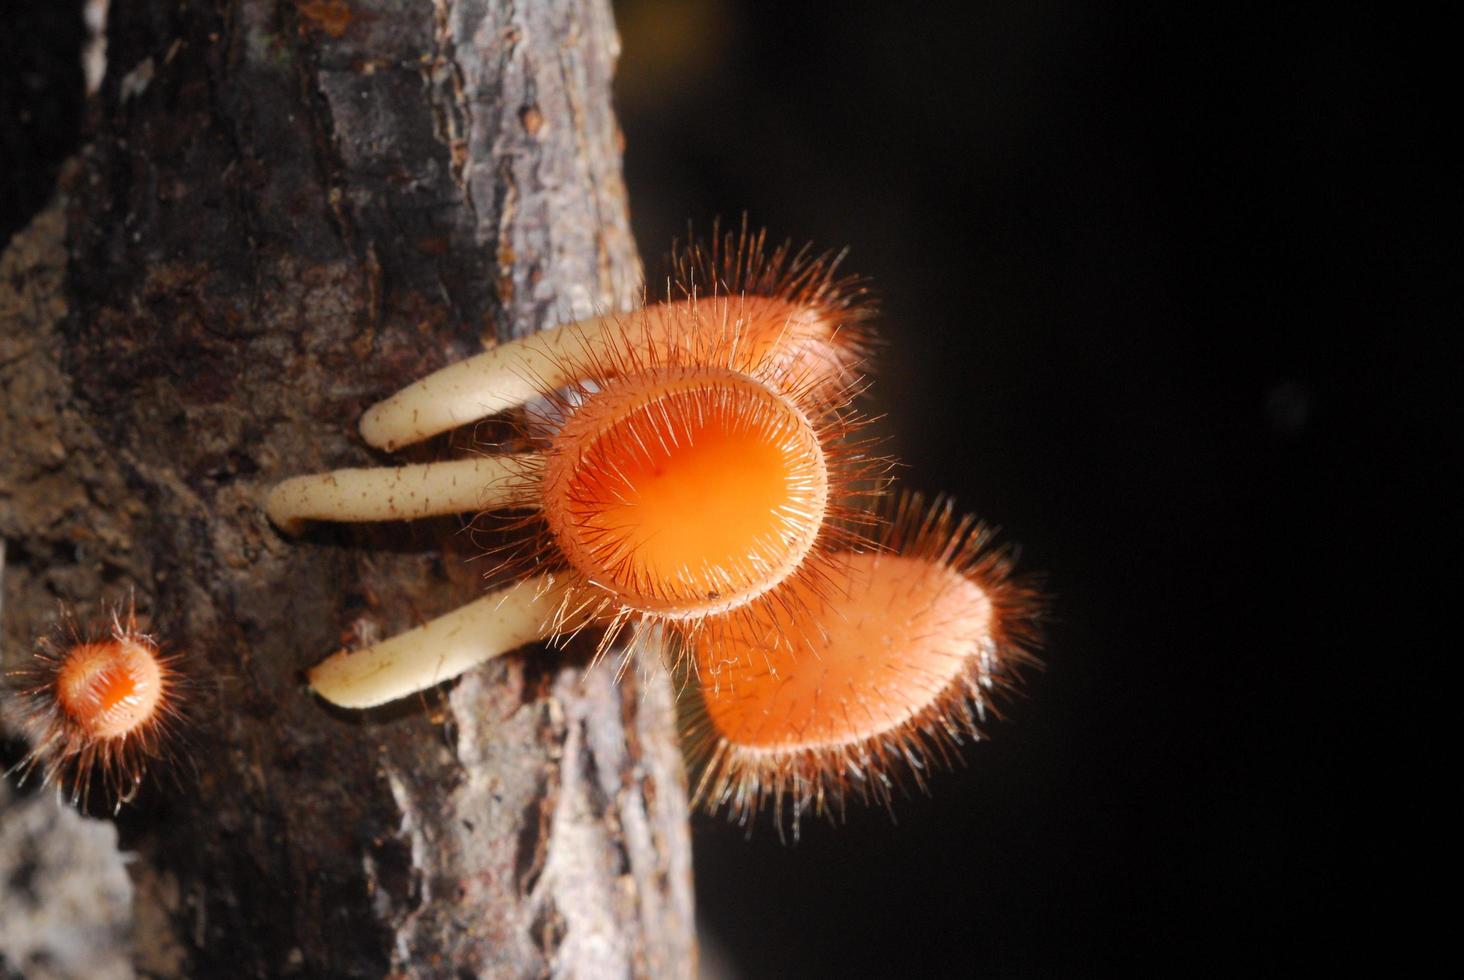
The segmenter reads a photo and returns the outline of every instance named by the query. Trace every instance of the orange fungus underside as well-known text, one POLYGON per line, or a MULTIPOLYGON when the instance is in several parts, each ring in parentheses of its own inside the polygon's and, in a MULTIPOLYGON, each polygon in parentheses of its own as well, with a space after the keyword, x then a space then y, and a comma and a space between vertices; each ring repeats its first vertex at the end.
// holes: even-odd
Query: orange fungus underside
POLYGON ((897 728, 933 704, 962 677, 972 660, 991 648, 991 604, 981 587, 947 566, 924 559, 885 554, 850 555, 848 592, 823 600, 810 594, 791 607, 759 609, 755 622, 735 639, 703 637, 697 651, 707 715, 721 737, 738 748, 768 751, 793 751, 849 745, 897 728))
POLYGON ((798 410, 754 381, 727 377, 692 379, 642 392, 606 393, 621 402, 615 415, 591 432, 566 431, 561 440, 560 467, 557 501, 546 501, 546 515, 569 559, 591 580, 616 590, 632 607, 673 617, 703 614, 730 607, 777 584, 805 556, 819 530, 828 490, 824 458, 815 433, 798 410))
POLYGON ((147 722, 155 714, 163 693, 162 669, 153 650, 135 640, 123 639, 104 642, 81 644, 68 651, 56 679, 57 701, 62 710, 79 726, 94 738, 113 738, 125 735, 147 722))

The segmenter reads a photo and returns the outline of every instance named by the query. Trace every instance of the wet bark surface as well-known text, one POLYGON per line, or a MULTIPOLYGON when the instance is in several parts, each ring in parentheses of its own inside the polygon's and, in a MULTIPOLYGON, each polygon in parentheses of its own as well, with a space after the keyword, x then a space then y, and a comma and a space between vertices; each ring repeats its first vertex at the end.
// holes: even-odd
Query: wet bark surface
MULTIPOLYGON (((329 710, 304 690, 300 671, 334 649, 397 632, 473 597, 488 566, 458 520, 373 528, 315 528, 299 539, 282 538, 260 512, 262 493, 280 477, 326 468, 388 463, 355 436, 361 409, 408 381, 499 338, 637 301, 641 271, 629 230, 609 85, 618 48, 608 4, 591 0, 550 3, 236 0, 219 6, 156 1, 113 5, 103 88, 92 100, 84 150, 63 176, 61 200, 13 241, 0 274, 0 532, 6 543, 3 622, 6 663, 22 658, 64 600, 86 619, 130 592, 164 648, 187 656, 190 764, 154 780, 120 819, 123 847, 141 855, 133 868, 142 973, 223 976, 679 976, 693 971, 690 876, 684 783, 667 680, 647 665, 620 683, 580 653, 532 651, 494 663, 416 701, 359 715, 329 710)), ((441 457, 448 439, 409 458, 441 457)))

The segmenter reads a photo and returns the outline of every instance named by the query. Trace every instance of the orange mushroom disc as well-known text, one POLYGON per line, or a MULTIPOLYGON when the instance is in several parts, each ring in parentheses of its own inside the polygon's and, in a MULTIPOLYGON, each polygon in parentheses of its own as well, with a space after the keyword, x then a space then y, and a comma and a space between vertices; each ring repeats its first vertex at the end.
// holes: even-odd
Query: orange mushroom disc
POLYGON ((163 655, 151 638, 139 631, 130 607, 123 616, 121 609, 113 617, 110 636, 84 639, 68 619, 56 636, 41 640, 30 666, 14 673, 23 724, 31 742, 31 751, 15 768, 24 776, 37 767, 48 784, 54 781, 68 787, 72 803, 86 807, 93 782, 101 782, 117 806, 132 799, 150 761, 168 755, 167 739, 180 719, 181 682, 175 669, 176 658, 163 655))
POLYGON ((742 604, 776 585, 801 563, 819 535, 828 501, 829 473, 817 430, 793 403, 761 382, 723 367, 633 375, 600 392, 573 415, 554 437, 544 481, 544 514, 552 533, 572 565, 636 609, 674 619, 713 614, 742 604))
POLYGON ((85 643, 72 648, 63 659, 55 683, 58 706, 81 729, 94 738, 118 738, 135 730, 153 716, 163 695, 163 670, 155 650, 128 637, 100 643, 85 643))

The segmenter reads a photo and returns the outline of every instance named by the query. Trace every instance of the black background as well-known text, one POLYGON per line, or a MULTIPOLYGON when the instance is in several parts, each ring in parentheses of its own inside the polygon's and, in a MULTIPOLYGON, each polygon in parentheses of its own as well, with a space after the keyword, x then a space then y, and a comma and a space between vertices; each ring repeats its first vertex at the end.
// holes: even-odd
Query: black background
POLYGON ((856 815, 844 827, 810 826, 796 848, 704 818, 695 825, 698 899, 709 937, 748 976, 1079 976, 1121 968, 1151 975, 1261 974, 1308 968, 1395 968, 1435 951, 1446 933, 1437 899, 1444 830, 1445 718, 1456 712, 1440 668, 1460 641, 1425 634, 1453 604, 1440 583, 1457 548, 1429 513, 1458 499, 1460 442, 1448 339, 1461 323, 1444 278, 1458 269, 1459 160, 1446 156, 1429 26, 1353 5, 1007 2, 918 4, 638 3, 618 7, 625 46, 620 103, 634 222, 648 263, 688 221, 748 213, 780 234, 851 249, 847 267, 874 279, 887 343, 873 389, 912 487, 946 491, 1022 545, 1024 565, 1047 572, 1055 608, 1040 672, 961 770, 936 779, 931 796, 856 815))
MULTIPOLYGON (((710 960, 745 976, 1072 976, 1112 971, 1204 975, 1368 967, 1391 970, 1430 957, 1448 937, 1445 813, 1440 789, 1459 779, 1446 728, 1457 712, 1442 666, 1460 647, 1445 626, 1456 543, 1442 520, 1459 496, 1457 305, 1459 162, 1445 150, 1445 55, 1428 50, 1443 28, 1361 6, 1109 4, 1025 1, 901 4, 629 0, 616 6, 624 42, 619 96, 634 222, 649 267, 687 223, 748 215, 780 236, 851 249, 847 267, 873 279, 886 341, 872 394, 911 487, 946 491, 1021 544, 1024 567, 1046 572, 1054 606, 1043 662, 962 770, 935 777, 932 795, 853 815, 843 827, 812 823, 792 848, 761 824, 752 836, 705 816, 695 822, 697 889, 710 960)), ((77 29, 58 4, 21 3, 0 35, 1 234, 44 200, 52 162, 74 141, 77 29)))

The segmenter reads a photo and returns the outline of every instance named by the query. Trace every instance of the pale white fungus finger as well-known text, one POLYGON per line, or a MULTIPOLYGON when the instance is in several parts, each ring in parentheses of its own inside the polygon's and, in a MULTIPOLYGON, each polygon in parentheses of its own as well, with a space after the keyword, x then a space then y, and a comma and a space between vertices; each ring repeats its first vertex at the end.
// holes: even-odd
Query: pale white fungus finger
POLYGON ((522 405, 577 379, 567 376, 568 353, 596 344, 623 320, 638 320, 639 314, 628 314, 625 318, 601 317, 564 325, 500 345, 474 357, 454 363, 410 385, 366 410, 360 422, 360 431, 367 444, 390 451, 413 444, 466 423, 476 421, 522 405))
POLYGON ((524 473, 541 464, 536 456, 505 455, 387 468, 345 469, 287 479, 271 489, 265 508, 271 520, 286 533, 298 533, 306 521, 366 522, 410 519, 504 508, 522 503, 513 497, 524 484, 524 473))
POLYGON ((573 628, 586 617, 583 610, 566 610, 563 590, 548 584, 546 578, 534 576, 500 592, 492 593, 414 629, 362 650, 338 652, 308 671, 310 687, 324 699, 342 708, 365 709, 406 697, 463 674, 471 668, 520 647, 573 628))

